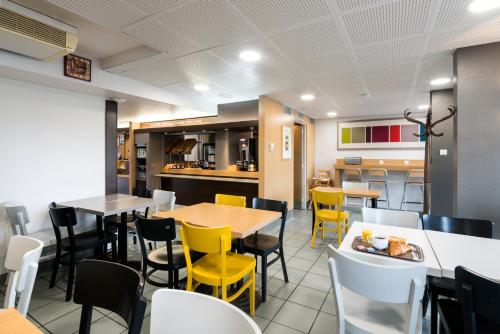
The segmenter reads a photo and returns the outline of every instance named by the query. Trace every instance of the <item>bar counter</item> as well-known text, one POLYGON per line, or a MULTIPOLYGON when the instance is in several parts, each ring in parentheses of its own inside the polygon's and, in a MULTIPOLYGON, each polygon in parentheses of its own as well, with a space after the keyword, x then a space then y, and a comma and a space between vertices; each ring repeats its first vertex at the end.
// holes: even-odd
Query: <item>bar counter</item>
POLYGON ((253 172, 226 170, 209 170, 193 168, 177 169, 169 169, 163 168, 160 174, 153 175, 161 179, 161 189, 176 192, 176 203, 183 205, 191 205, 203 202, 214 202, 215 194, 219 193, 244 196, 247 196, 247 206, 251 206, 251 199, 258 196, 258 192, 259 172, 253 172))

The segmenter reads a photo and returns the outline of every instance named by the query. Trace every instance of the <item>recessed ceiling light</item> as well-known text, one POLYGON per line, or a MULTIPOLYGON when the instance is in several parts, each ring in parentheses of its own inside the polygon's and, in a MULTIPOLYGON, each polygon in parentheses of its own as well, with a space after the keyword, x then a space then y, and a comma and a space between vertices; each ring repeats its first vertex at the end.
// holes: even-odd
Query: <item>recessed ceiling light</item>
POLYGON ((331 112, 327 112, 327 114, 326 115, 330 117, 334 117, 337 116, 337 112, 333 111, 331 112))
POLYGON ((420 110, 427 110, 429 106, 430 105, 419 105, 418 108, 420 110))
POLYGON ((304 101, 310 101, 315 99, 315 96, 312 94, 302 94, 300 98, 304 101))
POLYGON ((437 78, 439 79, 435 79, 431 81, 430 82, 431 85, 441 85, 449 83, 451 80, 448 78, 437 78))
POLYGON ((474 0, 469 6, 469 10, 472 12, 483 12, 495 9, 496 8, 500 7, 500 1, 498 0, 474 0))
POLYGON ((244 50, 246 51, 242 51, 239 55, 239 58, 244 61, 251 62, 255 62, 260 60, 261 59, 261 55, 259 52, 252 50, 244 50))
POLYGON ((210 90, 210 87, 204 84, 197 84, 193 86, 194 89, 198 91, 206 91, 210 90))

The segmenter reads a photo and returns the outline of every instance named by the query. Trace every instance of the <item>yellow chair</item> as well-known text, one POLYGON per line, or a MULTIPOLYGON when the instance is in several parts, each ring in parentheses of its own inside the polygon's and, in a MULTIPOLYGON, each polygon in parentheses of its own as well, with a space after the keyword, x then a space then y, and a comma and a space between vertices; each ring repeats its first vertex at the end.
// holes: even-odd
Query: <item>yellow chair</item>
POLYGON ((256 260, 252 257, 230 252, 231 246, 231 234, 230 227, 226 226, 213 228, 206 228, 196 227, 187 223, 183 222, 180 232, 186 259, 187 277, 186 291, 195 291, 199 284, 205 284, 213 287, 213 296, 218 298, 219 294, 218 288, 221 287, 222 300, 229 302, 233 301, 238 297, 247 289, 249 289, 250 301, 250 313, 253 317, 255 313, 255 274, 256 260), (228 286, 241 280, 248 274, 249 278, 238 291, 228 297, 227 292, 228 286), (191 250, 207 254, 192 264, 190 253, 191 250), (197 282, 194 285, 193 280, 197 282))
POLYGON ((215 199, 215 204, 219 204, 224 205, 242 207, 246 207, 246 197, 244 196, 229 195, 223 194, 216 194, 215 199))
POLYGON ((314 205, 315 215, 314 229, 311 241, 311 248, 315 247, 316 236, 318 229, 321 230, 321 236, 323 240, 325 232, 336 232, 337 234, 338 244, 340 245, 342 241, 342 227, 344 227, 345 233, 347 233, 348 227, 349 216, 348 212, 341 211, 344 197, 344 192, 329 192, 313 190, 312 195, 314 205), (326 222, 332 222, 337 224, 337 229, 330 229, 326 228, 326 222), (330 207, 334 206, 336 209, 319 209, 320 204, 330 207))

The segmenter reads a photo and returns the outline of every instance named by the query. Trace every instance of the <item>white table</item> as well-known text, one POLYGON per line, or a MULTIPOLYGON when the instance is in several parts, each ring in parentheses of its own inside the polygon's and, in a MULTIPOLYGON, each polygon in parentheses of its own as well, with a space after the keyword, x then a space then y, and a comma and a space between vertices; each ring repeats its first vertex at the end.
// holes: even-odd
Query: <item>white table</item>
POLYGON ((441 267, 435 255, 432 247, 424 231, 423 230, 406 228, 402 227, 358 222, 354 222, 348 232, 339 248, 339 251, 348 254, 374 262, 406 265, 413 263, 415 264, 420 263, 427 267, 427 274, 431 276, 441 277, 441 267), (374 235, 397 236, 406 238, 409 243, 412 243, 421 247, 424 255, 424 261, 420 262, 415 262, 366 253, 358 251, 352 248, 352 242, 356 236, 361 236, 364 228, 372 230, 374 235))
POLYGON ((113 194, 109 195, 99 196, 59 203, 59 205, 74 207, 77 211, 96 215, 97 217, 97 228, 102 230, 102 221, 103 217, 117 215, 121 215, 121 224, 118 225, 118 256, 122 263, 129 264, 127 250, 128 237, 127 222, 127 212, 153 206, 155 205, 152 199, 120 194, 113 194))
POLYGON ((500 249, 500 240, 492 239, 449 233, 426 230, 425 232, 431 244, 436 257, 442 268, 442 276, 454 279, 454 273, 455 267, 460 265, 492 279, 500 280, 500 265, 499 261, 500 249))

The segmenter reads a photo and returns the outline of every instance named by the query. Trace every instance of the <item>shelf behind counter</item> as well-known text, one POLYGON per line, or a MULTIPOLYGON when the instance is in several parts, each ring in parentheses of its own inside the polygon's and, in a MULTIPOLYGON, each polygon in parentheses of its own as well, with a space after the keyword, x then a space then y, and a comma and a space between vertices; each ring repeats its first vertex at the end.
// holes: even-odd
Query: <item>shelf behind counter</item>
POLYGON ((215 194, 219 193, 246 196, 247 198, 247 206, 250 206, 252 198, 258 196, 258 192, 259 172, 253 172, 226 170, 209 170, 193 168, 177 169, 164 169, 160 172, 162 173, 153 175, 161 180, 161 189, 176 192, 176 204, 187 205, 191 205, 203 202, 214 202, 215 194))

